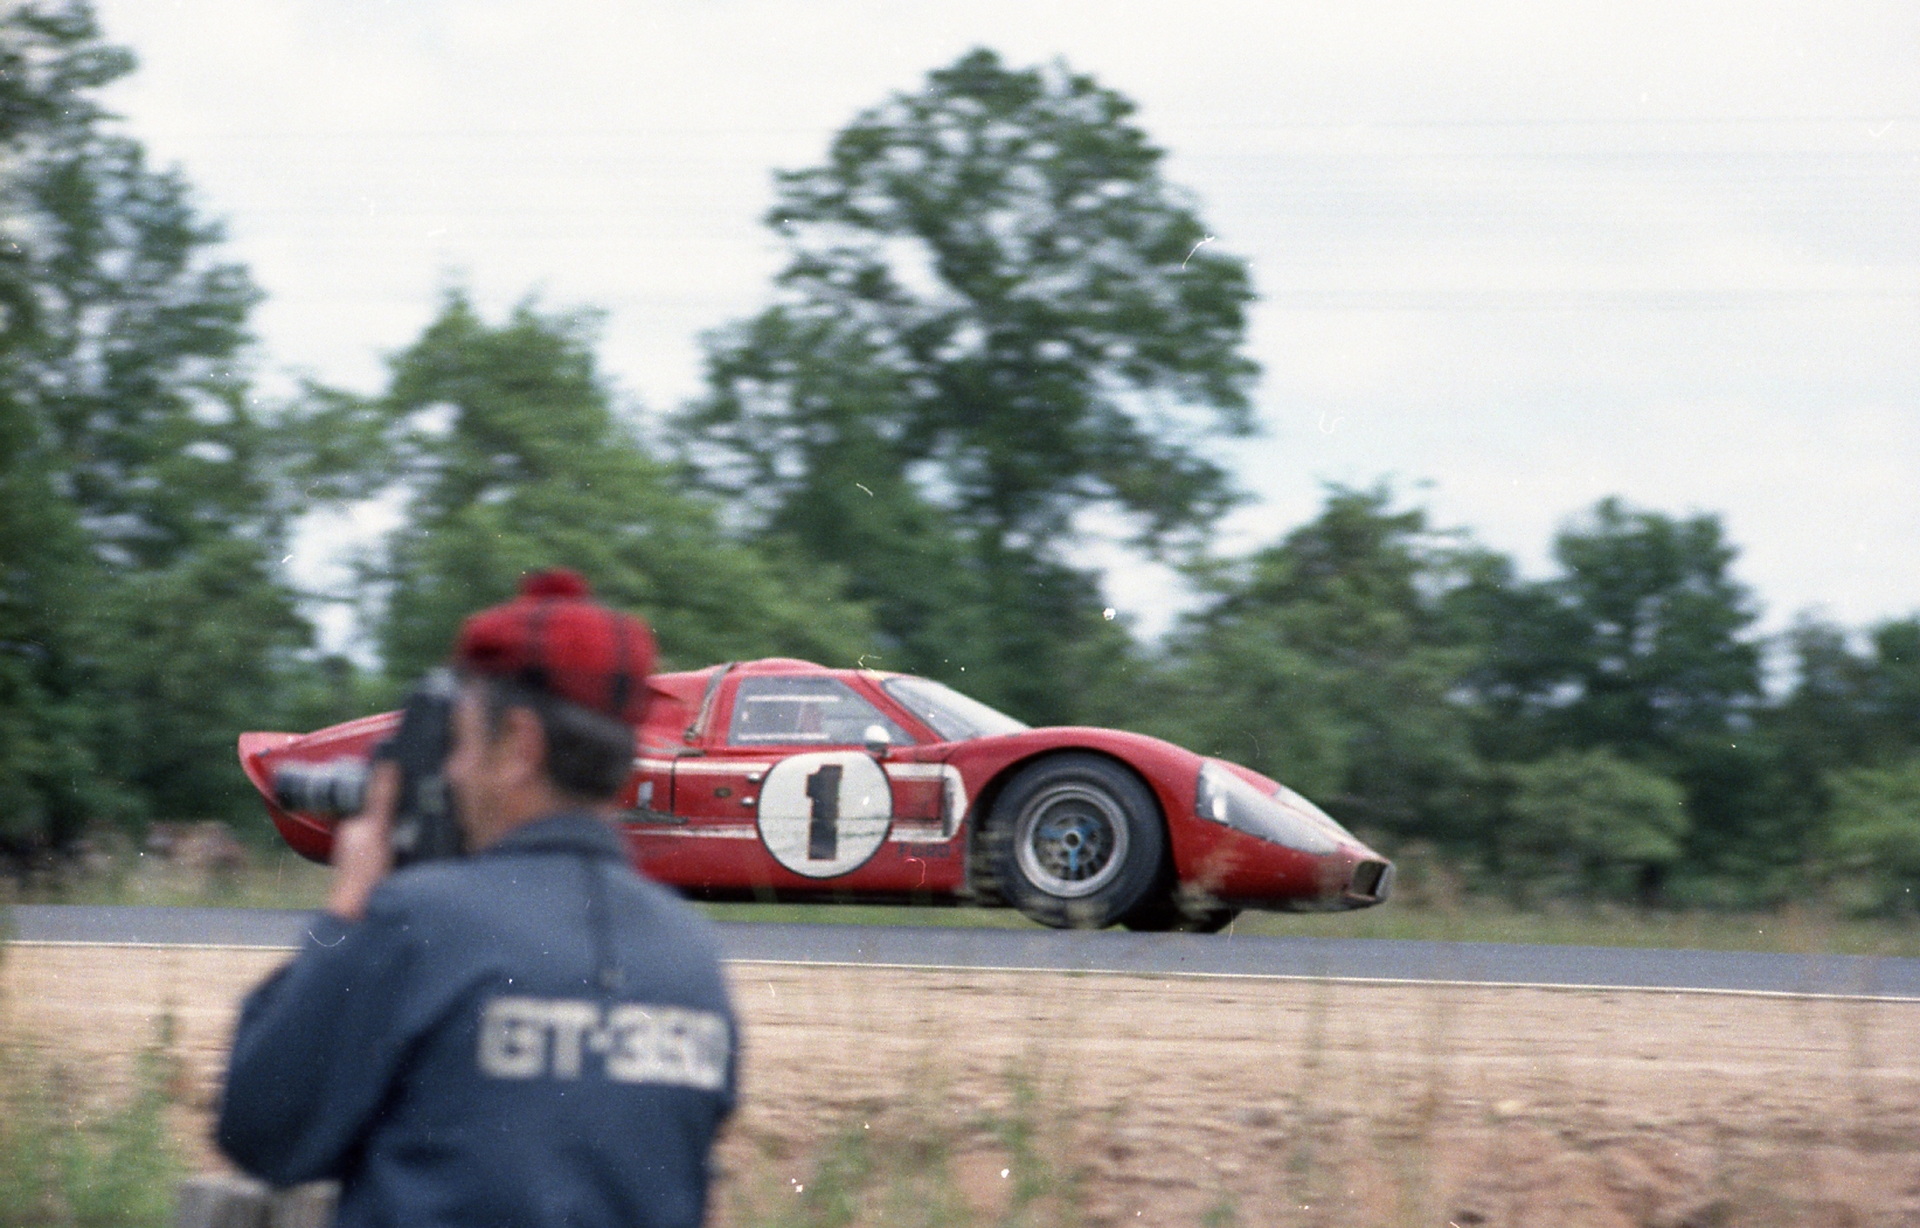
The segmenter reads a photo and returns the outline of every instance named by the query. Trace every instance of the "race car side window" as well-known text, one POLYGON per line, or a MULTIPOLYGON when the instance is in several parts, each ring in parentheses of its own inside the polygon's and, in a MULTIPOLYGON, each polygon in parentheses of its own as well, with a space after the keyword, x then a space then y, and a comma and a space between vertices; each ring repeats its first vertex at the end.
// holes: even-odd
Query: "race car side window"
POLYGON ((881 725, 895 745, 907 745, 913 741, 897 724, 840 680, 828 678, 766 676, 741 678, 736 692, 728 734, 728 744, 736 746, 806 744, 828 746, 861 746, 868 726, 881 725))

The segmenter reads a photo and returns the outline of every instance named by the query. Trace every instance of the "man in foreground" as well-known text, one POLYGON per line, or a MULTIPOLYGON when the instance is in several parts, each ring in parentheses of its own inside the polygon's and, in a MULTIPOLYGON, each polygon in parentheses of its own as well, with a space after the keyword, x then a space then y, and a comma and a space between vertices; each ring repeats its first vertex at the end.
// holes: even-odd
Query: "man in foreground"
POLYGON ((296 957, 248 997, 236 1033, 217 1134, 220 1147, 242 1168, 274 1184, 339 1179, 338 1225, 698 1225, 704 1216, 710 1147, 735 1098, 737 1036, 711 931, 691 908, 633 873, 607 813, 632 764, 633 732, 643 713, 654 647, 646 625, 592 602, 580 578, 560 571, 530 577, 520 598, 466 620, 452 656, 459 680, 446 773, 468 857, 415 864, 392 874, 389 833, 396 785, 391 764, 375 770, 365 813, 340 825, 328 903, 296 957))

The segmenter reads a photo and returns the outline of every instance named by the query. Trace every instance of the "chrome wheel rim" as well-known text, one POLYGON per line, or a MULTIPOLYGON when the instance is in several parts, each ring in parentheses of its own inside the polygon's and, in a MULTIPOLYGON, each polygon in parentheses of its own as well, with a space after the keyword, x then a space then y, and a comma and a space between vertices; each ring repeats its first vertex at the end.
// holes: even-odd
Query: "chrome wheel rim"
POLYGON ((1046 789, 1032 799, 1021 813, 1016 828, 1016 857, 1025 879, 1043 892, 1061 898, 1081 898, 1098 891, 1118 875, 1125 861, 1128 847, 1128 827, 1124 810, 1103 790, 1076 784, 1062 784, 1046 789))

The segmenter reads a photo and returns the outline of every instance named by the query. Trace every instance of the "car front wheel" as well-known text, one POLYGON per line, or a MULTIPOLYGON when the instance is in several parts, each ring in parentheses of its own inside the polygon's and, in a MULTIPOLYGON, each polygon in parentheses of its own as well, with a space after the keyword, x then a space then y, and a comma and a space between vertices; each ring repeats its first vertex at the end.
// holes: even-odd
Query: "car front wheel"
POLYGON ((1122 918, 1122 924, 1128 929, 1141 932, 1177 932, 1211 934, 1223 930, 1239 915, 1239 909, 1223 905, 1191 902, 1180 899, 1175 891, 1150 896, 1137 908, 1122 918))
POLYGON ((1113 924, 1139 904, 1156 883, 1166 851, 1166 836, 1157 805, 1149 791, 1131 772, 1110 760, 1091 754, 1060 754, 1023 768, 994 805, 987 830, 988 851, 998 883, 1010 902, 1035 921, 1054 927, 1099 928, 1113 924))

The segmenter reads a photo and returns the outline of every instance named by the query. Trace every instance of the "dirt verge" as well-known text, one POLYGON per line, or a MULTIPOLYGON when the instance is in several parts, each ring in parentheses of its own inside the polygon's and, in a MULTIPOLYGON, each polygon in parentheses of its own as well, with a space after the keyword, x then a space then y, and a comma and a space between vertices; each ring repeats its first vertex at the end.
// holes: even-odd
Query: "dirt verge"
MULTIPOLYGON (((820 1177, 822 1157, 847 1139, 914 1137, 965 1208, 995 1218, 1028 1198, 1050 1199, 1091 1224, 1359 1223, 1638 1225, 1920 1223, 1920 1003, 1703 994, 742 965, 731 970, 746 1033, 745 1106, 723 1147, 720 1222, 752 1222, 820 1177), (1018 1184, 1039 1165, 1052 1185, 1018 1184)), ((202 1166, 219 1164, 203 1140, 237 1001, 284 956, 275 952, 14 944, 0 961, 0 1022, 16 1041, 59 1054, 109 1094, 131 1071, 131 1056, 169 1030, 181 1142, 202 1166)), ((856 1222, 886 1220, 877 1203, 856 1222)))

